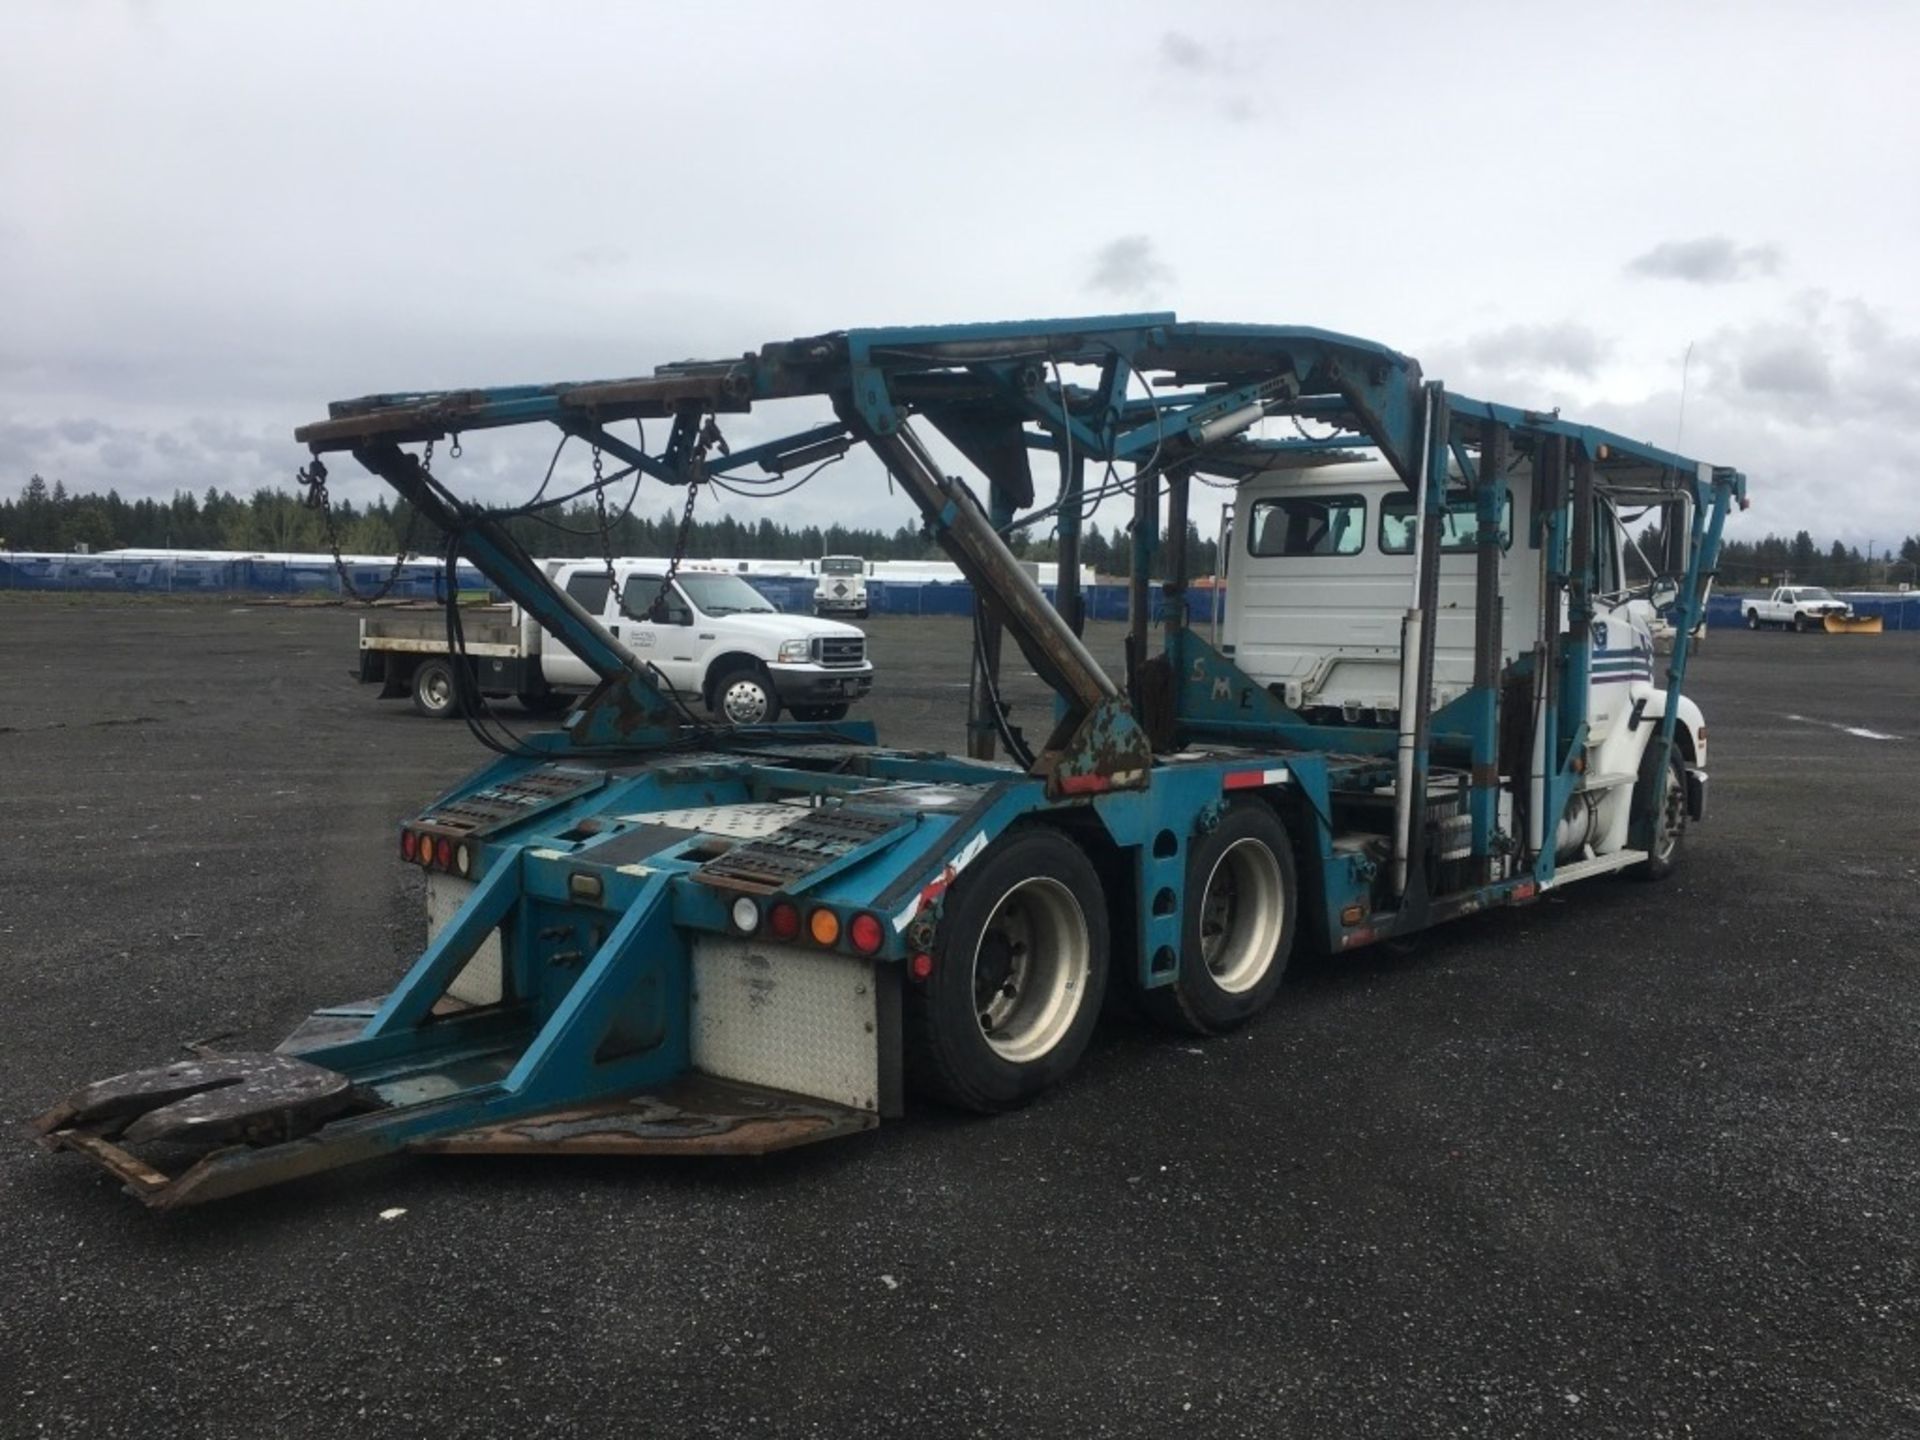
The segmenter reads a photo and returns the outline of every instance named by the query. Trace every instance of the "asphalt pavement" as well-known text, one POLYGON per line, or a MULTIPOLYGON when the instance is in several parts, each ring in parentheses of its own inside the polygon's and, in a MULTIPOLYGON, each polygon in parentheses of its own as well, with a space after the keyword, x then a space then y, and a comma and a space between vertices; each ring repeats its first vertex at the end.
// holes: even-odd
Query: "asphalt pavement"
MULTIPOLYGON (((148 1213, 85 1163, 6 1139, 0 1161, 0 1435, 151 1436, 1426 1436, 1896 1436, 1920 1428, 1920 637, 1713 633, 1695 671, 1708 722, 1711 811, 1668 884, 1602 879, 1536 905, 1456 922, 1406 952, 1299 962, 1276 1010, 1234 1037, 1197 1044, 1113 1018, 1076 1076, 1022 1113, 981 1121, 923 1108, 872 1135, 748 1163, 401 1158, 164 1218, 148 1213)), ((82 1081, 179 1056, 183 1041, 266 1048, 315 1005, 383 991, 424 941, 420 878, 394 855, 394 825, 480 762, 463 726, 423 720, 352 681, 352 611, 0 596, 0 1114, 18 1123, 82 1081)), ((874 619, 875 717, 891 743, 959 745, 965 622, 874 619)))

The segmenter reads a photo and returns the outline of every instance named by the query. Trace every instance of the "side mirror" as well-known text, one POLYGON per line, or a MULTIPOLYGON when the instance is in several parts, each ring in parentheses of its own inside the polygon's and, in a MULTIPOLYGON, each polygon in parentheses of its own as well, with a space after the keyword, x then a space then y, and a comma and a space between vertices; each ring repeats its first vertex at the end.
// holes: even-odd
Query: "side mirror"
POLYGON ((1671 576, 1660 576, 1653 581, 1649 591, 1649 602, 1657 613, 1664 615, 1677 605, 1680 595, 1680 585, 1678 580, 1671 576))

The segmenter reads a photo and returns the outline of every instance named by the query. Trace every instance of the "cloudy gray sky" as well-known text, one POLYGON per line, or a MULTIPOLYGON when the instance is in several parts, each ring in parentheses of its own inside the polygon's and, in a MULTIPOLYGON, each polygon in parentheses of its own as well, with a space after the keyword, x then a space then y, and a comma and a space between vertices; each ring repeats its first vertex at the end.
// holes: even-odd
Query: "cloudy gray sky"
MULTIPOLYGON (((289 432, 334 398, 383 389, 597 377, 840 326, 1173 308, 1185 318, 1313 324, 1388 342, 1464 392, 1567 412, 1668 444, 1676 439, 1682 359, 1691 343, 1684 449, 1749 471, 1756 505, 1735 533, 1804 528, 1866 546, 1920 529, 1920 102, 1909 71, 1920 46, 1920 8, 1911 5, 1395 6, 1000 4, 142 4, 13 4, 0 57, 0 488, 15 489, 32 473, 127 495, 284 482, 300 458, 289 432)), ((770 512, 782 519, 906 520, 870 467, 845 464, 770 512)), ((462 473, 477 492, 503 499, 526 488, 527 446, 473 444, 462 473)))

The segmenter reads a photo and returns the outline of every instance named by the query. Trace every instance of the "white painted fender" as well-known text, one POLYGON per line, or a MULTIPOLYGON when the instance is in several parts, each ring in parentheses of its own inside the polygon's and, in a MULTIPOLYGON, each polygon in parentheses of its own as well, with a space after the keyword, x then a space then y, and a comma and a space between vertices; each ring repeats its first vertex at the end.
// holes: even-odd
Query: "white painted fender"
MULTIPOLYGON (((1692 747, 1693 764, 1704 769, 1706 762, 1706 729, 1704 715, 1697 703, 1684 694, 1680 697, 1676 719, 1676 729, 1685 728, 1692 747)), ((1634 685, 1630 689, 1630 699, 1637 700, 1644 696, 1647 702, 1642 712, 1642 720, 1657 720, 1665 717, 1668 692, 1651 686, 1634 685)))

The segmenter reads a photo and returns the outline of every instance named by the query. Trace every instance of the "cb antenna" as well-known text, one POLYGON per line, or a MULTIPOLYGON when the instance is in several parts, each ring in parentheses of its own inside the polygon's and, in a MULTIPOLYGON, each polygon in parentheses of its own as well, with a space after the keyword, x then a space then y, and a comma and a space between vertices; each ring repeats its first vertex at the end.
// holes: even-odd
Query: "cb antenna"
POLYGON ((1679 451, 1683 442, 1685 409, 1687 391, 1688 371, 1694 342, 1690 340, 1683 357, 1678 418, 1677 423, 1675 449, 1679 451))

